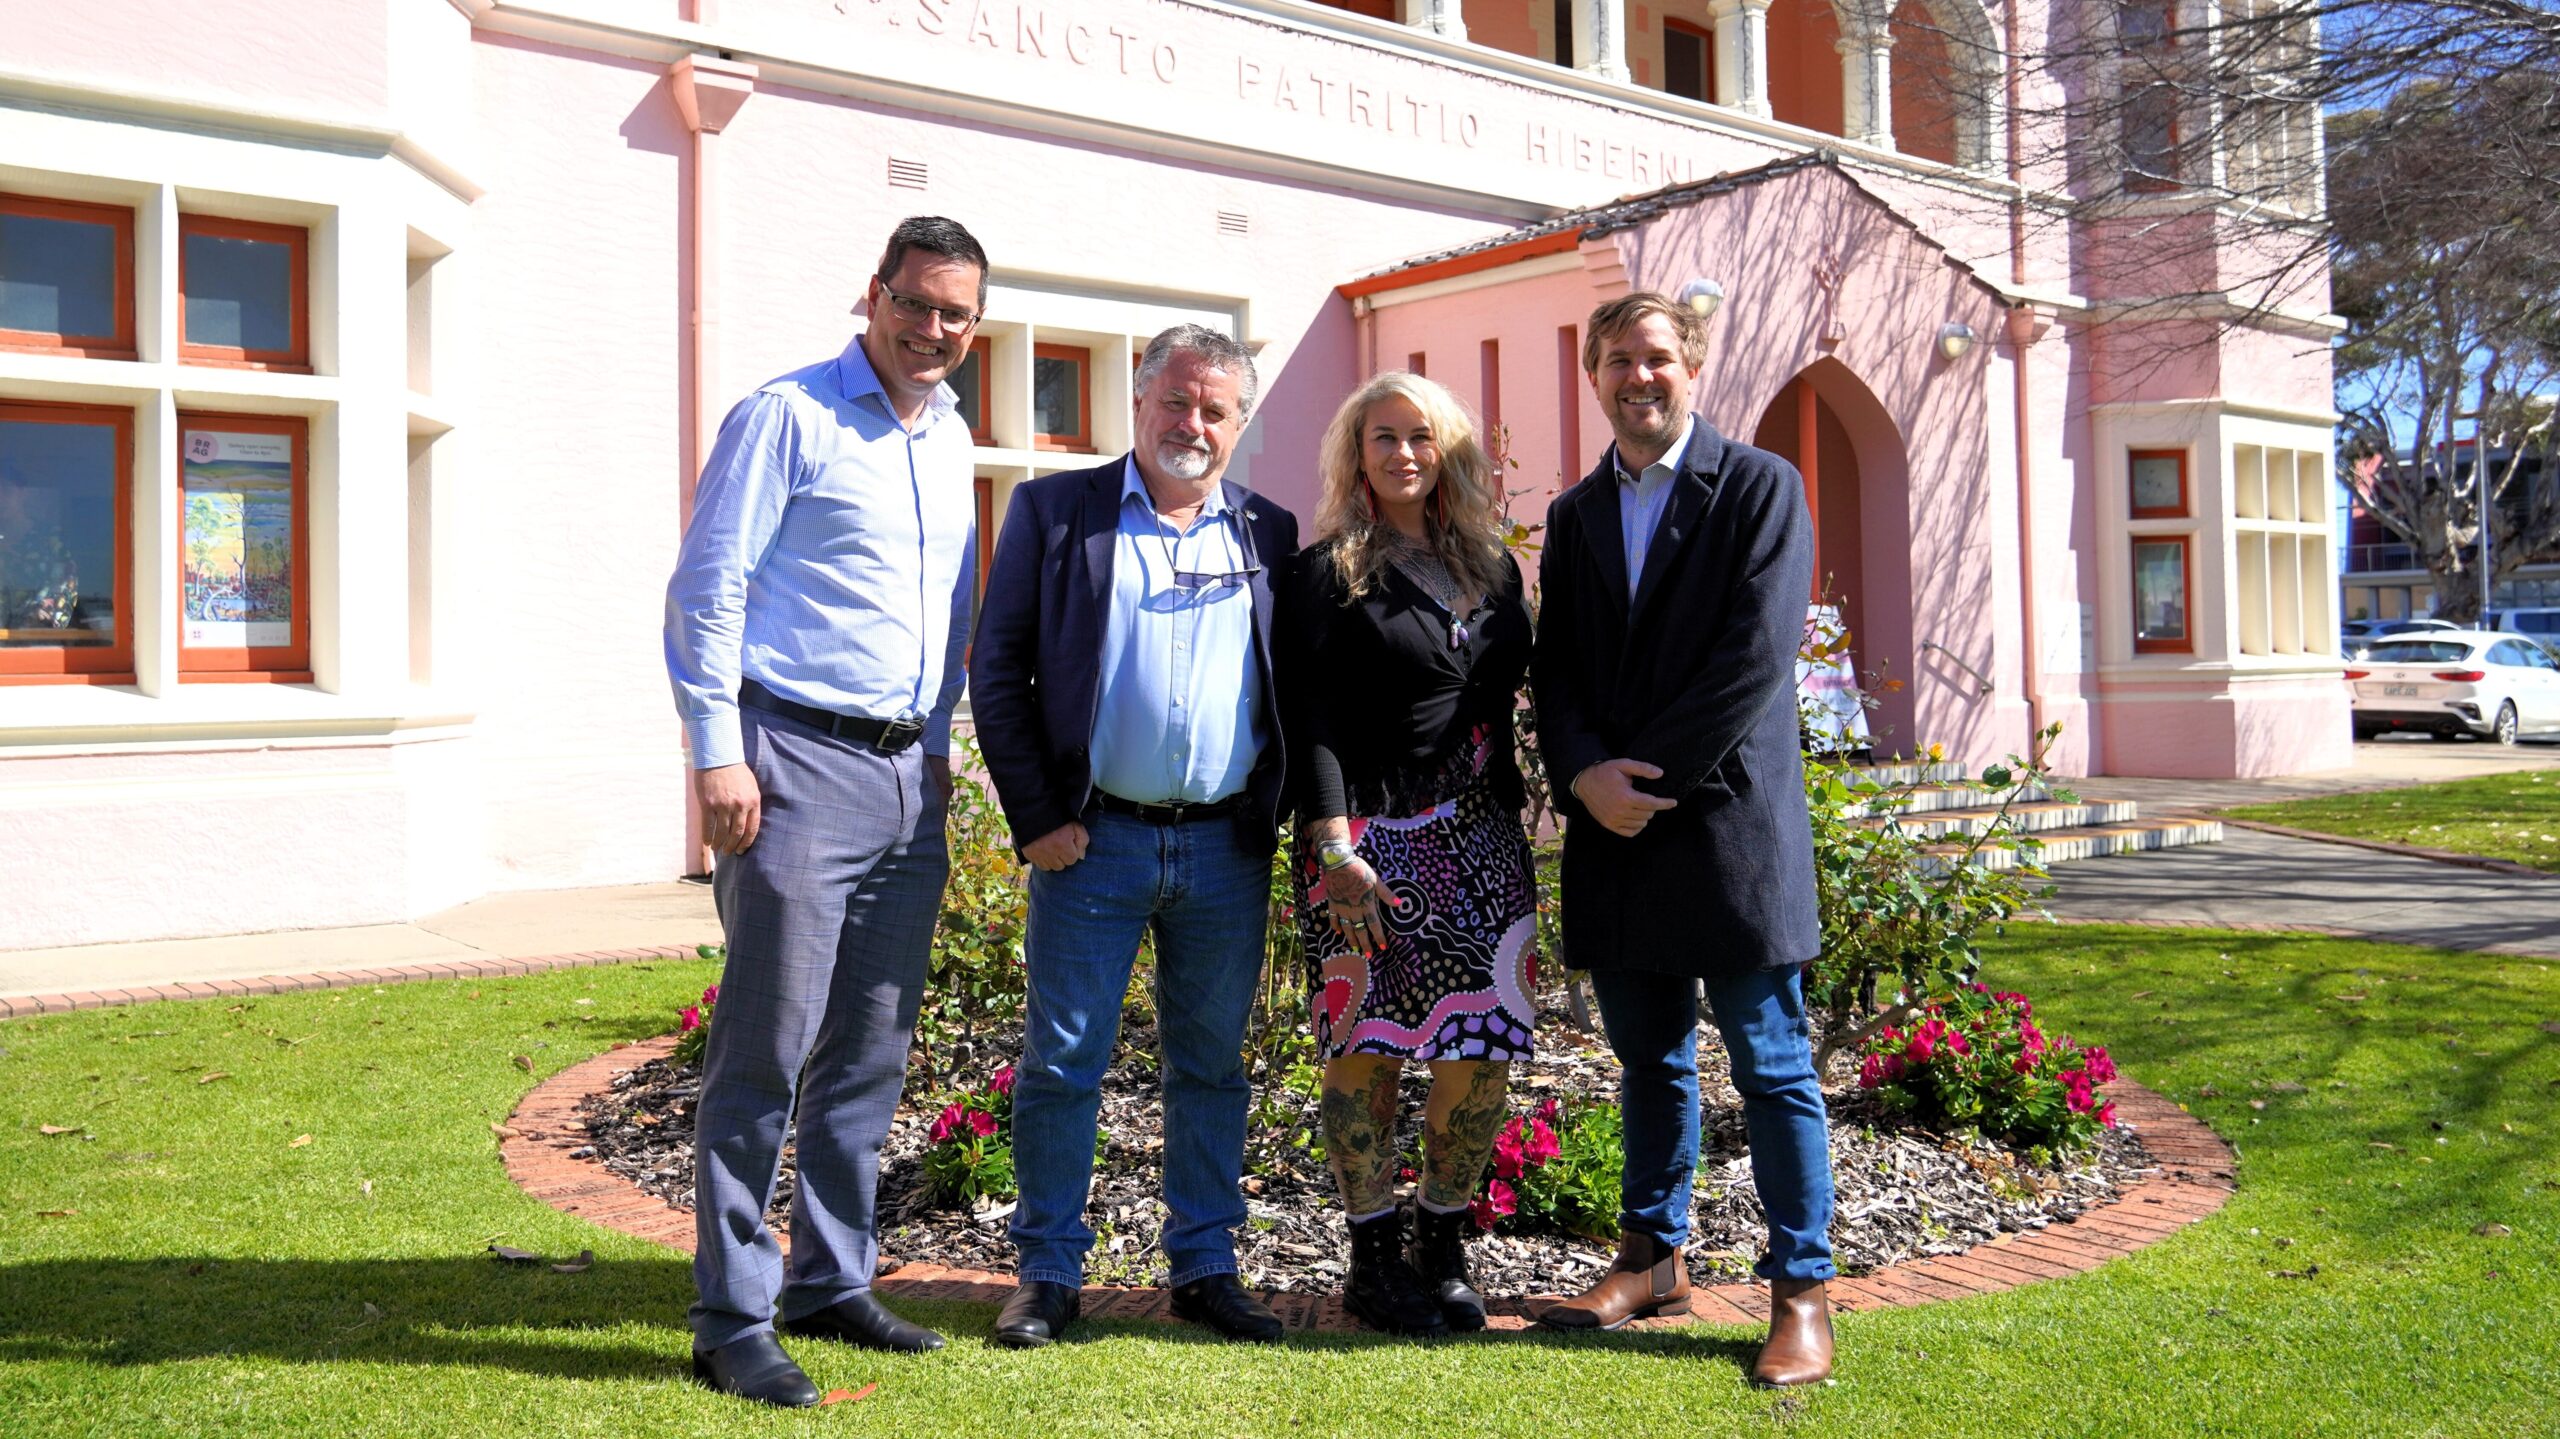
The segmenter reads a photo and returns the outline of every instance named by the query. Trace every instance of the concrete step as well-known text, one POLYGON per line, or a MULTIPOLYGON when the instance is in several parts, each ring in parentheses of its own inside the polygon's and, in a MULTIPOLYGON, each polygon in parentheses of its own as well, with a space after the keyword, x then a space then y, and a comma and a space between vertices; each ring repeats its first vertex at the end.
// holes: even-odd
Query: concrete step
POLYGON ((1959 781, 1969 777, 1963 765, 1951 762, 1891 761, 1854 766, 1854 770, 1879 785, 1890 787, 1909 785, 1939 785, 1959 781))
MULTIPOLYGON (((2167 818, 2092 824, 2060 828, 2035 835, 2042 845, 2037 860, 2046 867, 2095 857, 2219 842, 2223 837, 2221 822, 2209 819, 2167 818)), ((2016 851, 1996 846, 1986 847, 1974 855, 1973 863, 1998 871, 2016 867, 2021 857, 2016 851)), ((1923 855, 1942 864, 1957 862, 1963 851, 1959 844, 1928 846, 1923 855)))
MULTIPOLYGON (((1979 791, 1951 784, 1926 783, 1904 790, 1896 789, 1869 807, 1872 815, 1898 814, 1905 817, 1981 808, 1984 797, 1979 791)), ((2029 803, 2049 800, 2051 794, 2042 786, 2028 786, 2020 791, 2019 801, 2029 803)))
MULTIPOLYGON (((2039 799, 2010 804, 2005 816, 2010 832, 2043 835, 2068 829, 2122 825, 2139 819, 2138 805, 2131 801, 2088 801, 2068 802, 2039 799)), ((1869 825, 1896 824, 1907 832, 1924 837, 1963 837, 1986 833, 2003 819, 2003 810, 1993 805, 1905 813, 1868 821, 1869 825)))

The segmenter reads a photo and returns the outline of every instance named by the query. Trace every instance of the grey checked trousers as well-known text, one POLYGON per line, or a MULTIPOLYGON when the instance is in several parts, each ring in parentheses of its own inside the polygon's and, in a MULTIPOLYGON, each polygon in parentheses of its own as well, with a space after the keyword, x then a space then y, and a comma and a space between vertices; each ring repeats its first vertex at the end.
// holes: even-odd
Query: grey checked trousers
POLYGON ((714 888, 729 947, 697 1106, 695 1303, 690 1314, 697 1348, 712 1349, 869 1289, 877 1258, 875 1199, 880 1152, 899 1098, 949 865, 943 801, 925 777, 919 747, 891 756, 762 710, 741 711, 746 757, 762 790, 761 832, 743 854, 719 858, 714 888), (764 1220, 795 1105, 799 1118, 789 1261, 764 1220))

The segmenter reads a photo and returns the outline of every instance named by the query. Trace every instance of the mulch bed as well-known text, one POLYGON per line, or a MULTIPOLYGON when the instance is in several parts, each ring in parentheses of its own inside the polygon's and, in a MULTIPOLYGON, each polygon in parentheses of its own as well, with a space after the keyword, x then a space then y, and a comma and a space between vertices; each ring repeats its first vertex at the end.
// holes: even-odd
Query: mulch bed
MULTIPOLYGON (((1905 1126, 1846 1083, 1830 1087, 1831 1141, 1837 1196, 1833 1241, 1839 1267, 1853 1276, 1925 1256, 1959 1254, 2002 1233, 2033 1230, 2084 1214, 2158 1171, 2131 1130, 2109 1131, 2094 1152, 2063 1168, 2043 1168, 1988 1141, 1959 1142, 1905 1126)), ((1329 1174, 1298 1138, 1318 1131, 1315 1103, 1258 1072, 1245 1179, 1249 1221, 1236 1237, 1242 1278, 1254 1288, 1324 1294, 1339 1292, 1347 1247, 1346 1223, 1329 1174)), ((1131 1023, 1103 1087, 1101 1122, 1106 1140, 1088 1215, 1099 1236, 1088 1266, 1089 1284, 1160 1285, 1165 1281, 1157 1162, 1164 1142, 1152 1031, 1131 1023)), ((947 1096, 914 1079, 885 1146, 879 1199, 884 1273, 893 1259, 1006 1274, 1015 1260, 1006 1232, 1010 1202, 966 1210, 932 1200, 921 1168, 929 1127, 947 1096)), ((643 1063, 582 1104, 589 1140, 569 1157, 593 1160, 680 1210, 693 1205, 692 1112, 700 1084, 699 1070, 660 1059, 643 1063)), ((1751 1179, 1740 1107, 1711 1027, 1701 1035, 1702 1147, 1690 1263, 1699 1284, 1746 1279, 1767 1230, 1751 1179)), ((1484 1235, 1469 1251, 1479 1287, 1489 1294, 1574 1293, 1608 1266, 1612 1245, 1558 1232, 1484 1235)), ((1614 1100, 1618 1069, 1601 1040, 1570 1027, 1559 990, 1540 1024, 1541 1056, 1513 1069, 1513 1110, 1523 1113, 1545 1098, 1614 1100)), ((1418 1157, 1425 1076, 1408 1074, 1400 1148, 1418 1157)), ((785 1224, 795 1175, 788 1145, 770 1221, 785 1224)))

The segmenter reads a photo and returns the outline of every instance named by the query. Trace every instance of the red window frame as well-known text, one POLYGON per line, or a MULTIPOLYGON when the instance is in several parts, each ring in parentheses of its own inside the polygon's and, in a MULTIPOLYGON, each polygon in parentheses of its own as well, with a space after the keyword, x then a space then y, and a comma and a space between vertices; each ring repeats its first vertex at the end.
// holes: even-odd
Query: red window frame
POLYGON ((991 446, 995 443, 992 434, 992 348, 989 339, 980 338, 972 341, 966 353, 977 360, 978 390, 978 422, 969 429, 975 445, 991 446))
POLYGON ((2123 112, 2123 129, 2119 134, 2124 147, 2123 189, 2137 193, 2164 193, 2180 188, 2182 129, 2176 90, 2165 81, 2156 81, 2137 88, 2136 97, 2162 96, 2168 105, 2166 133, 2161 152, 2168 174, 2158 175, 2136 168, 2136 156, 2131 146, 2130 130, 2135 118, 2130 96, 2123 112))
POLYGON ((111 426, 116 436, 115 487, 115 552, 117 560, 113 595, 118 624, 116 641, 110 645, 0 648, 0 685, 49 684, 135 684, 133 508, 134 413, 119 407, 0 402, 0 421, 111 426))
POLYGON ((991 476, 980 474, 973 478, 974 503, 977 523, 975 591, 981 598, 984 593, 992 563, 995 541, 995 518, 993 502, 994 481, 991 476))
POLYGON ((1093 362, 1091 349, 1085 347, 1034 343, 1034 360, 1044 359, 1073 361, 1077 366, 1078 380, 1076 391, 1077 418, 1075 431, 1068 433, 1038 431, 1033 434, 1033 447, 1040 450, 1088 453, 1093 452, 1091 405, 1093 362))
POLYGON ((2194 654, 2195 612, 2193 603, 2194 537, 2186 533, 2161 535, 2136 535, 2131 537, 2128 551, 2131 567, 2129 572, 2134 610, 2134 651, 2138 654, 2194 654), (2185 619, 2185 632, 2177 637, 2146 638, 2140 632, 2141 579, 2140 548, 2147 544, 2177 544, 2181 557, 2181 613, 2185 619))
POLYGON ((177 477, 172 529, 178 579, 172 623, 177 625, 179 679, 184 683, 310 683, 313 677, 310 666, 310 548, 309 421, 300 417, 183 411, 178 414, 180 473, 177 477), (185 496, 183 472, 186 434, 197 429, 286 435, 292 439, 293 549, 293 617, 290 641, 282 646, 191 646, 185 639, 185 496))
POLYGON ((112 226, 116 253, 113 306, 115 333, 103 336, 77 336, 51 332, 0 329, 0 349, 40 352, 78 358, 129 360, 137 359, 135 288, 135 212, 129 207, 57 200, 0 191, 0 212, 43 218, 112 226))
MULTIPOLYGON (((1701 95, 1692 98, 1712 104, 1716 98, 1716 49, 1715 36, 1711 30, 1682 20, 1666 17, 1663 22, 1664 34, 1678 33, 1692 36, 1700 42, 1701 58, 1701 95)), ((1672 93, 1667 90, 1668 68, 1668 51, 1666 43, 1664 63, 1665 93, 1672 93)))
POLYGON ((2127 451, 2127 490, 2129 517, 2135 519, 2185 518, 2190 516, 2190 497, 2187 455, 2183 450, 2138 449, 2127 451), (2178 478, 2178 500, 2173 508, 2141 506, 2135 498, 2133 483, 2133 468, 2143 461, 2165 459, 2176 462, 2178 478))
POLYGON ((178 322, 182 362, 289 373, 310 373, 308 231, 305 227, 190 214, 180 216, 178 322), (187 239, 196 235, 241 239, 287 245, 290 254, 291 292, 291 336, 288 350, 256 350, 239 347, 194 344, 185 338, 187 284, 187 239))

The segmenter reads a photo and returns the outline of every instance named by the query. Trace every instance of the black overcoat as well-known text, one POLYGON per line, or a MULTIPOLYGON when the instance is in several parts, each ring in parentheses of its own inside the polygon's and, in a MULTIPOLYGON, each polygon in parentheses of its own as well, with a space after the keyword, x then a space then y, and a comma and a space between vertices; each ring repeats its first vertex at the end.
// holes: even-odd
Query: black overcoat
POLYGON ((1532 669, 1540 748, 1565 825, 1561 915, 1566 963, 1581 969, 1632 969, 1696 976, 1809 962, 1818 952, 1817 898, 1794 691, 1812 576, 1812 525, 1799 473, 1781 457, 1727 439, 1697 418, 1631 604, 1614 453, 1551 505, 1542 559, 1542 598, 1532 669), (1665 771, 1637 787, 1678 802, 1629 840, 1601 828, 1569 793, 1572 777, 1608 758, 1638 758, 1665 771))

